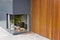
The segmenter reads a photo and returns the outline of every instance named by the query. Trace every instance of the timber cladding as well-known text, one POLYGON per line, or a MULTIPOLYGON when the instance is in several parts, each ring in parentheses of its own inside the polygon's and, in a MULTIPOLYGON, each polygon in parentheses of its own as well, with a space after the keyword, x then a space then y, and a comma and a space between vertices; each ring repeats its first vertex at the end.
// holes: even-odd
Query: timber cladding
POLYGON ((60 38, 60 0, 31 0, 31 31, 32 31, 46 37, 50 38, 52 40, 60 40, 59 36, 60 38))

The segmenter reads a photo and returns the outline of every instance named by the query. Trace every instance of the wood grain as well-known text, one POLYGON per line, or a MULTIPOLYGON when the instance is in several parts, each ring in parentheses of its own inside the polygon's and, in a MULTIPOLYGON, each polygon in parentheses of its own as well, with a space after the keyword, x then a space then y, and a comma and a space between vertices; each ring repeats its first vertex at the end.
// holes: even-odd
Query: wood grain
POLYGON ((52 40, 60 40, 59 36, 60 38, 60 0, 31 0, 31 31, 32 31, 46 37, 50 38, 52 40))

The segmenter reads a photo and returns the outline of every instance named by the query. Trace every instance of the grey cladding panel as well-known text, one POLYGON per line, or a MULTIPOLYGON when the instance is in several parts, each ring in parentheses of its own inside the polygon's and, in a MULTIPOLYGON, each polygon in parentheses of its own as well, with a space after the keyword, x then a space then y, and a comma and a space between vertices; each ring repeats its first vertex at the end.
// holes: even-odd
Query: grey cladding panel
POLYGON ((12 4, 12 0, 0 0, 0 21, 5 20, 6 20, 6 13, 10 13, 8 14, 12 13, 12 7, 13 9, 12 4))
POLYGON ((30 0, 13 0, 13 12, 16 13, 30 13, 30 0))

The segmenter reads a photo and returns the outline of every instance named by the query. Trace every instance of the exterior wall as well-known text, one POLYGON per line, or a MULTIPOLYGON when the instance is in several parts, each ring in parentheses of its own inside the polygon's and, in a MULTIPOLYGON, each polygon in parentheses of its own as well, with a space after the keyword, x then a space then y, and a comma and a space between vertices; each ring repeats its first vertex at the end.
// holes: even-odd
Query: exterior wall
POLYGON ((32 31, 41 35, 47 37, 51 40, 60 40, 60 0, 31 0, 31 31, 32 31))
POLYGON ((13 0, 13 13, 20 13, 18 14, 22 13, 25 14, 25 13, 29 14, 30 12, 30 0, 13 0))
POLYGON ((4 28, 6 28, 6 13, 10 13, 8 14, 12 13, 12 0, 0 0, 0 26, 4 28))
POLYGON ((7 25, 6 24, 6 15, 7 13, 10 14, 14 14, 12 13, 16 14, 18 13, 18 14, 22 13, 20 14, 26 14, 24 13, 29 14, 30 12, 30 0, 0 0, 0 26, 4 28, 5 30, 7 25))

